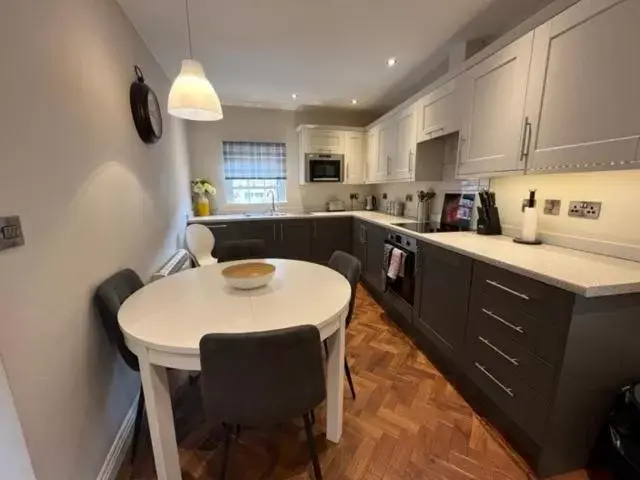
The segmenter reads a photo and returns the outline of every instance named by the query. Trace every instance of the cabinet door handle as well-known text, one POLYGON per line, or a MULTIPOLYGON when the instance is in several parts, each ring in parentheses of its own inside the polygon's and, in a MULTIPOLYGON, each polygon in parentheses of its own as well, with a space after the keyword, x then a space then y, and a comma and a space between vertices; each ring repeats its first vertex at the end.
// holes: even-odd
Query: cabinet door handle
POLYGON ((391 173, 391 158, 388 154, 387 159, 387 174, 390 175, 391 173))
POLYGON ((521 334, 523 334, 525 330, 521 327, 513 324, 503 319, 489 310, 482 308, 482 312, 494 319, 500 322, 506 326, 512 329, 521 334))
POLYGON ((519 363, 517 359, 511 357, 495 346, 488 340, 482 336, 478 336, 478 339, 490 348, 495 352, 508 361, 513 365, 517 367, 519 366, 519 363))
POLYGON ((525 300, 530 300, 530 298, 526 295, 506 287, 495 281, 490 280, 486 280, 487 283, 493 286, 511 294, 519 297, 525 300))
POLYGON ((529 117, 525 117, 524 129, 523 136, 521 151, 520 162, 524 161, 529 156, 530 142, 531 142, 532 126, 531 122, 529 121, 529 117))
POLYGON ((313 237, 315 240, 316 236, 316 228, 317 226, 315 221, 313 224, 313 237))
POLYGON ((228 225, 224 224, 220 225, 209 225, 209 228, 214 229, 218 229, 227 228, 228 225))
POLYGON ((512 388, 507 387, 501 382, 482 365, 477 362, 474 362, 475 366, 481 371, 498 386, 506 393, 511 397, 515 397, 512 388))
POLYGON ((276 226, 274 223, 273 228, 273 239, 275 243, 276 240, 276 226))
POLYGON ((412 150, 410 150, 409 153, 409 172, 410 174, 413 170, 413 166, 412 164, 414 155, 412 150))
POLYGON ((284 230, 282 222, 280 225, 281 241, 284 241, 284 230))

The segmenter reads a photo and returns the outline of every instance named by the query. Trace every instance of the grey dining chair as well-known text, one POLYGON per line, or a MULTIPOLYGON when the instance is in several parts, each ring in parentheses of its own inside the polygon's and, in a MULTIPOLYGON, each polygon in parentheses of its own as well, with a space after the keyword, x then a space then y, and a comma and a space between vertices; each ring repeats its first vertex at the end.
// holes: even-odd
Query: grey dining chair
MULTIPOLYGON (((361 272, 361 263, 357 258, 343 251, 335 251, 330 258, 328 266, 344 276, 348 281, 351 287, 351 294, 348 313, 346 320, 346 329, 350 325, 354 313, 357 287, 361 272)), ((353 399, 357 398, 349 366, 345 354, 344 366, 347 379, 353 399)), ((325 341, 325 350, 328 356, 328 348, 325 341)))
POLYGON ((325 399, 325 382, 319 330, 310 324, 286 329, 244 334, 207 334, 200 340, 201 373, 201 388, 205 412, 210 420, 223 424, 225 428, 224 453, 220 479, 226 478, 232 431, 241 427, 264 427, 302 416, 316 480, 322 480, 322 474, 312 430, 311 412, 325 399))
MULTIPOLYGON (((130 351, 126 345, 124 337, 118 323, 118 313, 125 300, 144 285, 137 273, 130 269, 124 269, 114 274, 99 285, 94 294, 93 303, 108 338, 117 348, 124 361, 133 370, 139 373, 139 365, 137 356, 130 351)), ((132 445, 131 463, 135 462, 145 407, 145 402, 143 390, 141 385, 134 426, 132 445)))
POLYGON ((267 248, 264 240, 256 239, 246 239, 244 240, 240 240, 221 242, 218 247, 217 252, 219 263, 247 259, 259 259, 266 258, 267 254, 267 248))

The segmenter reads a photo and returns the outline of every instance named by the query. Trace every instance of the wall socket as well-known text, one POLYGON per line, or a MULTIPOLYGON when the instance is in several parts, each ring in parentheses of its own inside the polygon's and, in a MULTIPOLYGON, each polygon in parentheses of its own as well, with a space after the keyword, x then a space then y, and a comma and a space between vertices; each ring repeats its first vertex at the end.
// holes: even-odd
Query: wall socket
POLYGON ((580 201, 570 201, 569 206, 568 215, 571 217, 582 218, 596 220, 600 217, 602 202, 580 201))
POLYGON ((560 214, 561 204, 561 200, 553 199, 546 199, 544 207, 544 215, 550 215, 557 216, 560 214))
POLYGON ((19 216, 11 216, 9 217, 0 217, 0 250, 21 246, 25 244, 20 218, 19 216))

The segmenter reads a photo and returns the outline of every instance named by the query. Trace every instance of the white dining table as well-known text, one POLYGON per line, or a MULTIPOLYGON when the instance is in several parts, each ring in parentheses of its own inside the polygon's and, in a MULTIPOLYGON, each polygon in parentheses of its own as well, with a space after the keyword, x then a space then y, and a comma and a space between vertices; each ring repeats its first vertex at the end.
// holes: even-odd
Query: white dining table
POLYGON ((277 268, 274 277, 266 287, 247 291, 237 290, 227 286, 221 271, 237 261, 187 270, 149 284, 129 297, 119 311, 118 320, 128 346, 138 359, 158 480, 177 480, 182 478, 181 474, 167 370, 171 369, 200 371, 199 341, 206 333, 249 333, 309 324, 317 327, 322 340, 327 340, 329 353, 327 368, 326 436, 332 442, 339 443, 342 433, 345 336, 345 321, 348 311, 351 289, 347 280, 336 271, 320 265, 294 260, 266 259, 277 268))

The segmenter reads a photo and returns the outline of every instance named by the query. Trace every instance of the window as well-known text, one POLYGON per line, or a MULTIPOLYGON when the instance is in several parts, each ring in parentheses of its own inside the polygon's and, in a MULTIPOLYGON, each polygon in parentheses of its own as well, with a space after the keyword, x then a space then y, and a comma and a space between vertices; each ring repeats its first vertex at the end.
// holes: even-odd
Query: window
POLYGON ((256 204, 269 203, 271 200, 267 193, 274 190, 277 203, 286 202, 286 143, 223 141, 223 154, 227 203, 248 204, 256 204))

